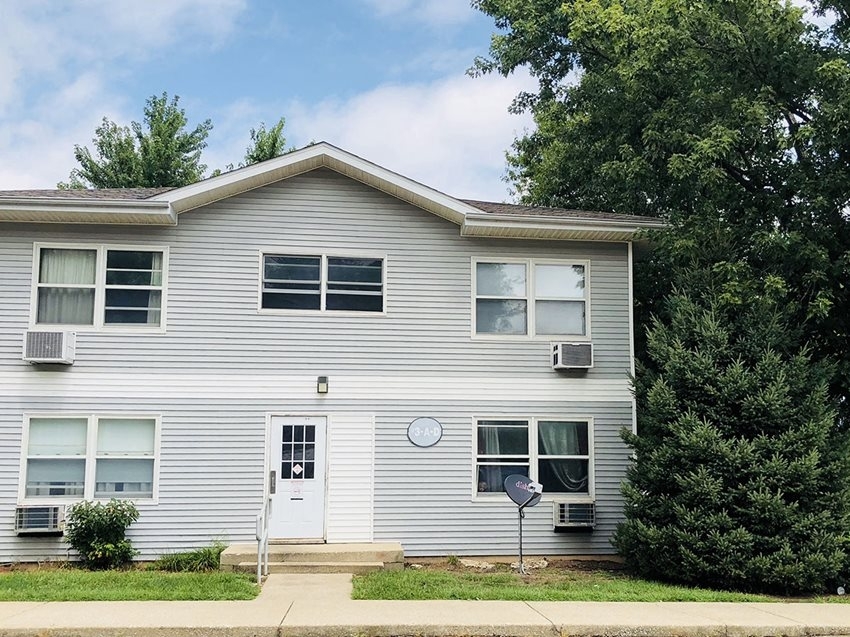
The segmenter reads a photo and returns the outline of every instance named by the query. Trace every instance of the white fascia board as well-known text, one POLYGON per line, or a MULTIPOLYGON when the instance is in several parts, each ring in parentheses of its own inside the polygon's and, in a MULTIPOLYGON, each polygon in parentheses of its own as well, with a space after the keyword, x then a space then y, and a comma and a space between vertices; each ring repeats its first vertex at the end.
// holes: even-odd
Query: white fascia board
POLYGON ((15 197, 17 198, 0 198, 0 222, 74 223, 89 224, 162 225, 172 226, 177 224, 177 217, 167 202, 144 200, 112 200, 15 197))
POLYGON ((630 218, 622 220, 574 217, 534 216, 510 216, 477 212, 478 213, 467 214, 461 228, 461 236, 539 239, 603 241, 632 241, 637 233, 644 230, 662 229, 667 225, 661 220, 636 221, 630 218))
POLYGON ((479 210, 447 195, 324 142, 269 160, 208 179, 198 183, 166 192, 149 200, 154 201, 167 201, 178 214, 231 196, 318 168, 328 168, 461 225, 466 214, 473 213, 479 210))

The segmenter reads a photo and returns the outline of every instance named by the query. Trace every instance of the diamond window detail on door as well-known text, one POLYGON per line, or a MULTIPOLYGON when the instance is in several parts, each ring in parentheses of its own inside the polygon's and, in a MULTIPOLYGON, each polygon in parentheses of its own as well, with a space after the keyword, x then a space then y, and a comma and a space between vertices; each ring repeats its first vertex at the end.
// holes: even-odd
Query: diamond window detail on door
POLYGON ((315 425, 305 424, 307 425, 295 424, 293 425, 283 425, 282 432, 281 479, 312 480, 315 476, 315 425))

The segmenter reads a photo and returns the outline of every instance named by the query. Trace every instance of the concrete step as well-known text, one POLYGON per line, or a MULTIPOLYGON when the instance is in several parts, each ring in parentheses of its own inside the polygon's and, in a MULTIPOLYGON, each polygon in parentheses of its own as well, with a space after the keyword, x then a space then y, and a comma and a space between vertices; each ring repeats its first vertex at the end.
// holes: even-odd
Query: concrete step
MULTIPOLYGON (((402 569, 404 564, 404 554, 400 543, 319 544, 287 544, 278 543, 269 545, 269 571, 275 573, 359 573, 382 569, 387 570, 402 569)), ((257 544, 232 544, 221 554, 220 563, 221 569, 225 571, 256 572, 257 562, 257 544)))
MULTIPOLYGON (((359 574, 382 570, 399 570, 403 568, 403 563, 366 562, 340 562, 322 561, 318 562, 300 561, 291 561, 287 562, 269 562, 269 572, 277 574, 295 574, 344 573, 359 574)), ((256 574, 256 561, 252 562, 244 562, 233 566, 234 571, 252 574, 256 574)))

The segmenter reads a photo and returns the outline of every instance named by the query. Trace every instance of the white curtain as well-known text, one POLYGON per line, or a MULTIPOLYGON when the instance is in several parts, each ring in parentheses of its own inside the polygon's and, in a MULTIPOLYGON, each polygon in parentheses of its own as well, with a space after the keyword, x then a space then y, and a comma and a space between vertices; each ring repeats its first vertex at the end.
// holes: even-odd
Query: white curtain
MULTIPOLYGON (((149 298, 149 308, 147 314, 147 324, 152 325, 159 325, 161 322, 161 291, 151 291, 149 298)), ((152 254, 152 262, 151 285, 162 286, 162 281, 163 255, 160 251, 152 254)))
MULTIPOLYGON (((479 465, 478 478, 478 492, 492 492, 501 490, 501 479, 502 471, 500 466, 493 466, 479 465)), ((489 426, 485 427, 479 427, 479 455, 498 456, 500 452, 500 446, 498 432, 498 428, 489 426)))
POLYGON ((58 249, 43 249, 41 253, 39 279, 38 316, 38 323, 67 324, 77 324, 82 325, 94 323, 94 287, 50 287, 50 284, 93 286, 95 282, 96 260, 96 251, 90 250, 58 249))
MULTIPOLYGON (((582 455, 579 434, 579 428, 573 423, 558 423, 540 422, 538 427, 539 455, 582 455)), ((555 476, 566 490, 574 492, 587 490, 588 476, 586 461, 580 460, 552 459, 547 462, 555 476)))

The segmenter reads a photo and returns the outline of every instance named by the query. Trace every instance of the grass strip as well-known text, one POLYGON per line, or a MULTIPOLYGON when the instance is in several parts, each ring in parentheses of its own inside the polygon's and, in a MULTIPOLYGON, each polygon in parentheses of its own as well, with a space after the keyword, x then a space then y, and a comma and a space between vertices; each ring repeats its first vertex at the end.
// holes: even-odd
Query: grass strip
POLYGON ((526 578, 514 573, 472 573, 405 569, 400 571, 376 572, 355 576, 353 598, 364 600, 505 600, 532 601, 625 601, 648 602, 674 601, 701 602, 769 602, 786 601, 778 597, 683 587, 642 580, 625 575, 614 575, 603 573, 584 573, 578 576, 533 576, 526 578))
POLYGON ((72 568, 16 571, 0 573, 0 601, 128 601, 149 600, 180 601, 201 600, 252 600, 260 591, 250 577, 242 574, 217 572, 205 573, 172 573, 149 571, 88 571, 72 568))

